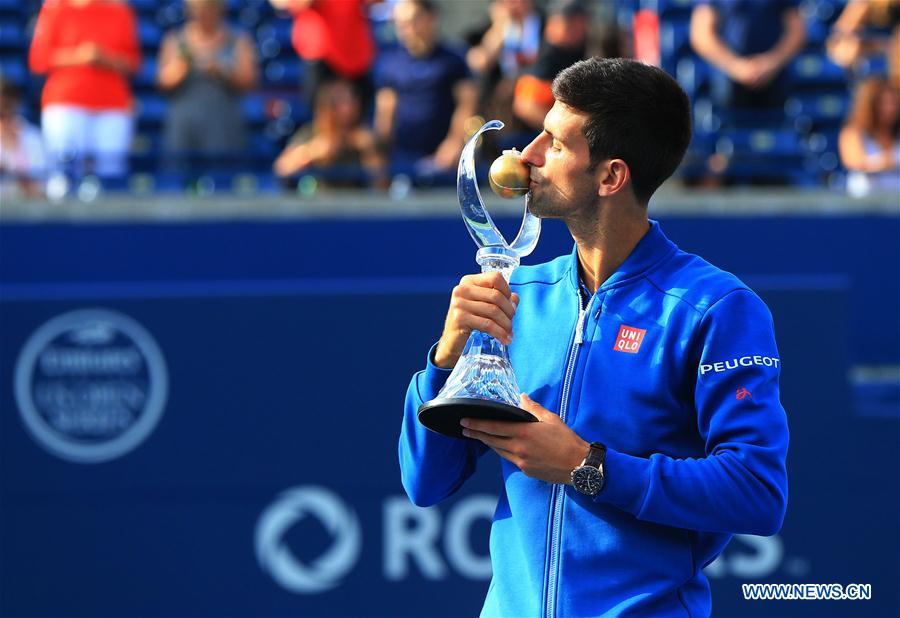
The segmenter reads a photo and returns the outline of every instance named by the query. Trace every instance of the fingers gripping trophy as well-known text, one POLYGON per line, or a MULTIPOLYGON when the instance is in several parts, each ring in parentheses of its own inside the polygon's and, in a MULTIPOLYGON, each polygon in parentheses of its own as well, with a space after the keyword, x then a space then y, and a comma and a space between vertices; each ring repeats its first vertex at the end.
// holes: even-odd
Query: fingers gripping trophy
MULTIPOLYGON (((418 420, 427 428, 442 434, 463 439, 459 422, 463 418, 532 422, 538 419, 518 406, 520 392, 506 345, 488 333, 472 330, 461 355, 445 384, 435 399, 425 403, 418 409, 418 420)), ((507 151, 492 164, 489 175, 491 188, 500 196, 511 199, 525 196, 525 210, 520 230, 511 244, 507 242, 492 220, 483 203, 475 174, 475 148, 480 135, 486 131, 500 129, 505 125, 497 119, 485 123, 469 140, 461 153, 457 178, 457 195, 464 222, 477 247, 476 260, 484 273, 499 272, 507 282, 522 258, 534 250, 540 234, 540 221, 529 209, 529 170, 515 150, 507 151)))

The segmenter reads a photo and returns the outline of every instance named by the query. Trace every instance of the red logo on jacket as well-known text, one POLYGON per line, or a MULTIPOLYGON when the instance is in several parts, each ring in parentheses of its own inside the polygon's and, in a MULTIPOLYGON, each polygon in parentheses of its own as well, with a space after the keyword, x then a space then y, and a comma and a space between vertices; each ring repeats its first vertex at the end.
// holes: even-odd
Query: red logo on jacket
POLYGON ((647 329, 640 329, 622 324, 620 328, 614 347, 614 350, 622 352, 634 354, 638 352, 640 348, 647 329))

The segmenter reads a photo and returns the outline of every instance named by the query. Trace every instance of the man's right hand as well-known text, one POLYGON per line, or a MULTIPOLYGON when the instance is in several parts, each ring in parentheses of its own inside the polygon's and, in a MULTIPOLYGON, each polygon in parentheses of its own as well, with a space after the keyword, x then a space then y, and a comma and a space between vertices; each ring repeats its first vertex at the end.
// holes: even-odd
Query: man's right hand
POLYGON ((469 336, 474 329, 484 332, 507 344, 512 342, 512 321, 520 296, 511 292, 508 283, 498 271, 464 276, 452 292, 451 300, 442 335, 435 352, 435 364, 439 367, 447 369, 454 367, 462 352, 469 336))

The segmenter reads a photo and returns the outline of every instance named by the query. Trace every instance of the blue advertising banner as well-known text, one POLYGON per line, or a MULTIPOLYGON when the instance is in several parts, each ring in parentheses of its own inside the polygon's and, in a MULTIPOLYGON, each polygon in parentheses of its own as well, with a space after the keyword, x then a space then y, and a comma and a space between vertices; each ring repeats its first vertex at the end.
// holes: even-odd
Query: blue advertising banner
MULTIPOLYGON (((405 388, 441 329, 451 286, 460 275, 474 269, 473 251, 458 220, 152 225, 1 226, 0 245, 0 614, 14 616, 458 616, 478 614, 491 575, 486 541, 500 480, 496 459, 485 457, 478 472, 457 496, 436 508, 412 506, 400 487, 396 451, 405 388)), ((738 536, 706 572, 712 583, 714 616, 895 616, 900 608, 900 430, 897 417, 857 415, 847 376, 852 357, 892 359, 892 325, 860 317, 859 296, 880 294, 835 255, 820 262, 793 258, 805 251, 824 256, 816 241, 838 233, 829 221, 696 220, 663 221, 664 230, 684 247, 738 273, 765 299, 774 315, 782 364, 782 397, 791 428, 789 507, 783 530, 773 537, 738 536), (742 583, 871 583, 869 601, 744 601, 742 583), (730 242, 721 237, 725 229, 745 230, 730 242)), ((549 225, 536 262, 571 248, 564 231, 549 225)), ((885 233, 859 219, 842 226, 865 237, 885 233)), ((898 264, 885 264, 883 288, 899 285, 898 264)), ((877 313, 900 301, 885 295, 877 313)))

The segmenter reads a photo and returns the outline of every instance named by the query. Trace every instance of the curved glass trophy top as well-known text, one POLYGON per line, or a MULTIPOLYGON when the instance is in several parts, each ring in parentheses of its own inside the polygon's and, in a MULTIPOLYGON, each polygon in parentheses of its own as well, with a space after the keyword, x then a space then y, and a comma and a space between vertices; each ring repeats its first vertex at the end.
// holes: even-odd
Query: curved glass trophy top
MULTIPOLYGON (((520 390, 511 364, 507 346, 487 333, 473 329, 452 372, 436 397, 418 408, 418 419, 427 428, 451 437, 462 438, 459 422, 460 418, 476 418, 509 421, 537 421, 534 416, 518 407, 520 390)), ((530 254, 536 246, 540 231, 540 220, 530 212, 527 193, 525 213, 519 232, 511 244, 507 243, 484 207, 475 174, 474 153, 476 143, 482 132, 503 128, 503 122, 495 120, 486 123, 469 139, 462 152, 458 169, 457 194, 465 225, 478 247, 476 258, 483 272, 498 271, 508 280, 521 258, 530 254)))
POLYGON ((530 194, 526 194, 526 208, 519 232, 511 244, 507 242, 492 220, 483 203, 475 173, 475 146, 481 134, 489 130, 500 130, 505 124, 498 120, 491 120, 483 125, 469 140, 462 151, 458 167, 457 188, 458 199, 465 224, 469 232, 479 249, 490 249, 490 253, 503 255, 517 259, 529 255, 535 248, 540 232, 540 219, 532 214, 528 206, 530 194))

